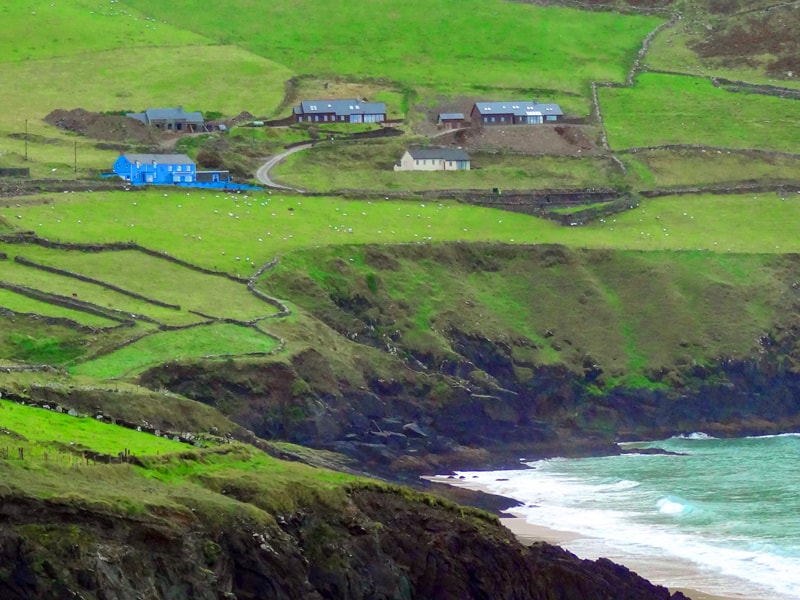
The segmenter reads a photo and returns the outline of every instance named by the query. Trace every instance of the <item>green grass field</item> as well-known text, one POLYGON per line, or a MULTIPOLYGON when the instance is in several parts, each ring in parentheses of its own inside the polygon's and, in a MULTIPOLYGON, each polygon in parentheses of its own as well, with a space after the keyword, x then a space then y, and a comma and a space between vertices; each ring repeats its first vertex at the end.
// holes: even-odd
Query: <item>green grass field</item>
MULTIPOLYGON (((245 283, 236 282, 224 277, 204 274, 162 259, 135 251, 114 251, 90 253, 49 249, 33 245, 0 244, 0 251, 16 256, 22 256, 39 264, 58 268, 81 274, 161 302, 181 306, 181 313, 195 311, 217 318, 226 318, 249 321, 265 317, 275 312, 274 307, 262 301, 248 291, 245 283), (219 298, 225 298, 224 304, 219 302, 219 298)), ((168 323, 179 324, 186 318, 185 314, 178 318, 170 311, 168 323)), ((150 306, 142 306, 141 311, 149 315, 150 306)), ((189 317, 189 322, 197 321, 197 317, 189 317)), ((51 277, 47 273, 41 277, 51 277)))
MULTIPOLYGON (((76 418, 68 415, 0 400, 0 428, 4 428, 24 437, 30 443, 41 447, 46 451, 51 445, 54 454, 59 445, 67 448, 75 446, 115 456, 126 448, 134 455, 160 454, 185 450, 187 446, 179 442, 114 425, 103 423, 91 417, 76 418)), ((13 445, 6 439, 4 445, 13 445)))
POLYGON ((755 94, 730 93, 715 87, 709 81, 699 78, 645 73, 639 76, 633 88, 600 88, 599 97, 611 147, 617 149, 673 144, 695 144, 720 147, 761 149, 796 152, 800 143, 800 133, 796 126, 800 110, 796 101, 755 94))
POLYGON ((51 294, 87 302, 100 307, 124 312, 123 317, 129 314, 144 315, 161 323, 180 325, 201 322, 203 318, 184 311, 164 307, 107 289, 99 285, 82 281, 72 278, 47 272, 13 262, 7 261, 0 268, 0 275, 4 281, 51 294))
POLYGON ((731 254, 702 251, 626 251, 610 253, 550 247, 509 248, 501 246, 434 245, 426 249, 410 246, 399 248, 346 246, 293 251, 263 283, 278 293, 293 292, 296 303, 336 330, 358 329, 360 320, 372 323, 378 337, 388 332, 401 351, 424 357, 432 363, 454 358, 454 331, 501 341, 511 347, 523 380, 525 365, 559 364, 582 374, 587 355, 602 368, 604 384, 630 383, 662 368, 748 351, 786 308, 785 290, 791 282, 781 258, 764 254, 731 254), (347 298, 361 298, 363 310, 347 308, 347 298), (344 306, 333 301, 344 298, 344 306))
POLYGON ((691 150, 675 151, 653 150, 620 156, 633 173, 639 178, 639 187, 644 188, 759 182, 771 184, 781 181, 794 181, 800 171, 800 155, 796 158, 757 152, 743 153, 720 150, 691 150))
POLYGON ((566 228, 535 217, 450 202, 392 201, 356 201, 324 197, 300 198, 276 193, 234 197, 198 191, 180 193, 150 190, 145 192, 74 194, 49 196, 50 204, 31 203, 17 208, 0 210, 0 216, 20 215, 14 222, 47 238, 78 242, 135 241, 152 249, 168 253, 201 266, 249 276, 263 263, 298 248, 320 245, 462 241, 495 241, 509 243, 560 243, 568 246, 637 249, 705 249, 740 252, 788 252, 800 250, 800 241, 785 234, 785 225, 800 217, 800 198, 790 197, 784 200, 775 194, 728 196, 677 196, 645 201, 641 208, 586 227, 566 228))
POLYGON ((78 174, 85 176, 93 171, 110 169, 117 152, 95 148, 94 141, 62 132, 43 123, 42 119, 54 109, 83 108, 92 111, 142 110, 152 107, 183 105, 189 110, 216 111, 232 116, 245 110, 261 115, 271 113, 283 98, 285 81, 294 74, 287 68, 235 46, 222 44, 183 29, 178 25, 170 25, 118 3, 102 5, 88 0, 72 0, 54 3, 11 0, 0 7, 0 16, 9 35, 0 34, 0 78, 15 85, 0 86, 0 157, 4 166, 30 167, 33 177, 73 178, 75 147, 77 141, 78 174), (22 135, 26 128, 29 134, 26 162, 24 140, 9 138, 9 134, 22 135))
MULTIPOLYGON (((49 317, 64 318, 72 320, 83 325, 95 327, 108 327, 118 325, 115 321, 80 311, 67 309, 56 305, 36 300, 5 289, 0 289, 0 307, 19 313, 30 313, 49 317)), ((6 273, 1 266, 0 272, 6 273)))
POLYGON ((99 4, 93 0, 70 0, 63 2, 47 2, 43 0, 7 0, 0 9, 0 13, 4 26, 4 33, 0 35, 0 62, 16 62, 95 53, 119 48, 148 46, 152 47, 193 45, 210 43, 208 39, 178 27, 151 20, 144 14, 125 6, 109 4, 99 4))
POLYGON ((220 323, 175 331, 160 332, 145 337, 130 345, 96 359, 85 362, 70 368, 73 374, 105 379, 136 375, 149 367, 173 360, 198 359, 206 356, 235 355, 270 352, 277 347, 277 342, 272 338, 254 329, 226 323, 220 323))
POLYGON ((703 60, 688 46, 697 38, 696 23, 685 23, 662 31, 654 38, 644 62, 650 68, 699 76, 715 76, 737 81, 800 89, 800 81, 796 78, 776 78, 767 74, 765 67, 774 56, 748 53, 745 60, 703 60))
POLYGON ((552 156, 524 156, 511 154, 471 153, 472 167, 471 171, 451 172, 394 172, 393 165, 398 163, 407 145, 402 142, 388 143, 373 142, 356 144, 342 143, 326 144, 292 155, 272 171, 273 178, 279 182, 313 191, 324 192, 341 189, 394 190, 467 189, 538 189, 600 186, 619 174, 616 168, 607 158, 576 158, 552 156))
POLYGON ((24 119, 29 119, 29 132, 43 134, 39 120, 55 109, 83 108, 92 111, 144 110, 151 107, 183 105, 187 110, 218 111, 226 115, 234 116, 245 110, 262 115, 272 111, 283 97, 283 83, 293 74, 288 69, 234 46, 196 45, 165 48, 111 49, 90 60, 70 56, 18 62, 0 62, 0 76, 17 84, 0 90, 0 102, 9 108, 0 117, 0 128, 9 131, 23 131, 24 119))
POLYGON ((216 7, 214 20, 205 11, 192 11, 189 0, 182 0, 166 4, 153 0, 129 0, 125 3, 168 22, 179 22, 186 28, 225 43, 232 42, 304 74, 333 74, 357 78, 388 78, 414 87, 425 86, 452 91, 497 88, 524 90, 543 89, 586 93, 590 79, 622 81, 641 40, 663 19, 540 7, 494 0, 463 0, 457 7, 445 0, 414 0, 401 4, 387 0, 374 0, 368 3, 321 3, 308 0, 254 4, 245 0, 230 1, 216 7), (264 27, 265 22, 279 24, 279 35, 270 27, 264 27))

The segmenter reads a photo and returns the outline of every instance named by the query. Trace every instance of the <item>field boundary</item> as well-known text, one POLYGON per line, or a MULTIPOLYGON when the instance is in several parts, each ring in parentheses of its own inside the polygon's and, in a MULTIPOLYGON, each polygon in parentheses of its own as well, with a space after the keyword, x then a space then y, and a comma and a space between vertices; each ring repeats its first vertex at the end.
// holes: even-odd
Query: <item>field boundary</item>
POLYGON ((702 74, 694 74, 683 72, 660 69, 656 69, 645 66, 638 72, 685 77, 689 77, 706 80, 712 83, 716 87, 730 93, 747 93, 777 97, 785 99, 800 100, 800 89, 789 88, 764 84, 759 84, 738 80, 733 80, 718 76, 702 74))
POLYGON ((36 269, 74 279, 102 287, 111 291, 137 299, 160 307, 177 310, 181 310, 181 306, 167 303, 159 300, 153 299, 106 282, 64 269, 49 266, 37 263, 21 256, 15 256, 13 261, 19 264, 36 269))
POLYGON ((43 302, 90 314, 132 326, 135 320, 140 320, 157 325, 162 325, 157 321, 145 315, 136 315, 116 309, 109 309, 78 299, 47 292, 26 286, 0 281, 0 288, 43 302), (117 316, 122 313, 131 319, 117 316))
POLYGON ((77 321, 64 317, 49 316, 33 312, 24 312, 16 311, 0 305, 0 315, 15 317, 14 316, 26 317, 44 321, 49 324, 65 326, 80 332, 92 334, 97 333, 105 333, 126 327, 130 327, 136 324, 132 321, 123 322, 107 327, 97 327, 80 323, 77 321))
POLYGON ((6 235, 0 235, 0 242, 15 244, 32 244, 52 249, 59 249, 95 253, 111 251, 121 251, 132 250, 141 252, 145 254, 172 262, 186 268, 208 275, 224 277, 238 283, 246 283, 247 279, 222 271, 207 269, 171 255, 165 251, 160 252, 146 247, 134 242, 82 243, 65 242, 55 241, 41 237, 33 232, 19 232, 6 235))

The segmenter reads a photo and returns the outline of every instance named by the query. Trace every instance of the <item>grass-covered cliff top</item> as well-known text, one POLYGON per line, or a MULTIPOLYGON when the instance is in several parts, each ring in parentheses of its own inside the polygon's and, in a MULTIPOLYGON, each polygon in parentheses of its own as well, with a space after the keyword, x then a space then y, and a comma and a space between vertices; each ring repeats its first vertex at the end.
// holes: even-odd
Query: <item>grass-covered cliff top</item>
MULTIPOLYGON (((234 0, 207 6, 188 0, 166 3, 147 0, 36 2, 13 0, 0 7, 0 78, 13 84, 0 87, 0 167, 30 167, 32 178, 83 179, 80 193, 34 193, 37 185, 3 181, 0 228, 0 391, 27 399, 82 403, 78 411, 91 415, 100 407, 113 417, 179 431, 233 433, 237 427, 216 412, 217 400, 239 393, 269 394, 281 384, 290 401, 305 399, 310 387, 363 386, 368 380, 449 362, 476 366, 466 376, 485 381, 488 367, 471 354, 477 339, 506 345, 520 381, 554 364, 575 373, 600 370, 593 385, 677 385, 687 367, 759 352, 764 338, 790 327, 797 312, 795 295, 798 212, 797 45, 791 11, 762 2, 657 2, 653 12, 621 0, 598 10, 491 0, 336 3, 234 0), (89 191, 122 151, 174 151, 210 157, 247 180, 266 156, 313 134, 305 129, 234 127, 230 134, 140 142, 113 131, 114 139, 93 139, 43 122, 50 110, 80 108, 112 115, 171 105, 231 118, 247 111, 241 122, 287 116, 299 98, 363 97, 387 102, 391 118, 404 120, 402 137, 359 143, 337 140, 295 156, 275 173, 279 180, 325 193, 351 187, 370 190, 367 195, 302 197, 276 191, 233 195, 206 191, 89 191), (563 155, 503 146, 502 132, 476 149, 476 170, 467 174, 402 174, 390 170, 406 146, 429 143, 438 111, 468 110, 473 101, 511 98, 560 102, 572 123, 557 136, 581 138, 563 155), (446 200, 389 200, 384 192, 502 188, 609 188, 630 192, 628 209, 580 226, 446 200), (162 365, 190 370, 197 364, 245 381, 189 381, 215 395, 206 407, 160 389, 147 373, 162 365), (638 190, 754 183, 769 192, 675 195, 642 201, 638 190), (763 26, 775 33, 776 44, 750 36, 732 53, 728 39, 763 26), (279 374, 269 383, 236 371, 239 364, 279 374), (631 71, 650 33, 655 36, 638 64, 654 72, 631 71), (303 368, 304 376, 288 381, 283 370, 303 368), (302 364, 314 350, 320 364, 302 364), (145 376, 153 392, 135 387, 145 376)), ((10 442, 1 485, 31 493, 98 498, 136 513, 154 502, 185 512, 195 497, 233 513, 242 507, 219 490, 234 487, 274 508, 283 502, 282 490, 301 480, 336 488, 348 478, 284 465, 243 446, 190 450, 165 458, 140 458, 171 450, 172 442, 85 420, 63 421, 3 403, 0 424, 10 442), (113 455, 128 449, 139 457, 139 466, 74 464, 70 443, 113 455), (277 473, 275 493, 260 469, 277 473)), ((442 138, 450 146, 473 142, 442 138)))

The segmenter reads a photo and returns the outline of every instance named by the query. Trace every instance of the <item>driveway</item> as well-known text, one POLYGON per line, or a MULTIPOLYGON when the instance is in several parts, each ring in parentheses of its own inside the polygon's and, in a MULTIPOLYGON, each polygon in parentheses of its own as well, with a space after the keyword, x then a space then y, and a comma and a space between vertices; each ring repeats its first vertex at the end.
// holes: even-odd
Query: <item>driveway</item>
POLYGON ((277 183, 272 180, 269 175, 271 169, 281 162, 290 155, 295 153, 312 147, 313 143, 308 143, 295 146, 279 154, 270 157, 256 172, 256 177, 259 182, 271 188, 281 189, 290 191, 301 192, 305 191, 301 189, 283 185, 277 183))

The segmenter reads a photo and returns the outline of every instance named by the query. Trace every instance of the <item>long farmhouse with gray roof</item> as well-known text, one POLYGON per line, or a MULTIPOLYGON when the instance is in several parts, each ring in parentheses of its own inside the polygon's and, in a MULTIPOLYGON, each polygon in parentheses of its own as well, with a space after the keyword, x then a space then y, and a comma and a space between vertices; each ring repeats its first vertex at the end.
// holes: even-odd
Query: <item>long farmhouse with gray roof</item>
POLYGON ((558 104, 550 103, 539 103, 535 101, 507 101, 505 102, 476 102, 470 114, 473 125, 479 126, 531 124, 539 124, 559 121, 564 116, 558 104))
POLYGON ((148 109, 140 113, 127 113, 127 117, 133 118, 144 123, 166 131, 187 131, 192 132, 205 130, 205 121, 202 112, 185 112, 182 106, 174 108, 164 108, 148 109))
POLYGON ((363 102, 356 99, 345 99, 343 100, 312 100, 302 101, 300 105, 295 107, 293 113, 296 122, 329 122, 370 123, 379 123, 386 120, 386 104, 381 102, 363 102))

